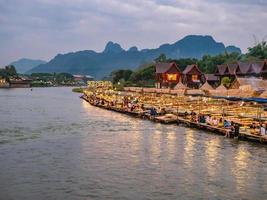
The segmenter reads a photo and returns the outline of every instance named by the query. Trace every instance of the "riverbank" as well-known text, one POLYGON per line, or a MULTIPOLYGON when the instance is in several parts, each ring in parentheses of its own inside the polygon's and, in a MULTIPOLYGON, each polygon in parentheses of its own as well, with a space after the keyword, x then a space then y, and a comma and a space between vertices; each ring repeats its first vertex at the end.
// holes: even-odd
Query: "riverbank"
POLYGON ((80 88, 74 88, 73 87, 72 92, 80 93, 83 93, 84 92, 84 88, 78 87, 80 88))
MULTIPOLYGON (((267 142, 267 135, 263 136, 256 132, 254 127, 253 132, 249 129, 248 124, 245 125, 240 122, 234 122, 228 119, 234 119, 225 114, 220 118, 220 122, 218 122, 214 115, 209 114, 207 115, 203 114, 202 110, 198 104, 198 108, 199 112, 197 115, 193 110, 197 110, 197 105, 195 105, 195 109, 190 106, 192 110, 190 114, 186 111, 178 111, 178 108, 173 109, 173 103, 171 106, 172 112, 170 112, 170 107, 167 113, 167 107, 162 106, 161 110, 164 112, 160 112, 153 114, 151 109, 157 105, 150 103, 148 107, 144 107, 144 104, 142 104, 142 109, 137 109, 130 107, 126 106, 126 107, 122 104, 118 104, 110 99, 105 99, 103 95, 104 93, 96 95, 97 94, 89 95, 85 93, 82 98, 94 106, 113 111, 144 119, 147 119, 154 122, 168 124, 182 124, 188 127, 191 127, 216 133, 225 136, 242 140, 246 140, 258 142, 266 144, 267 142), (225 126, 221 123, 219 123, 223 121, 230 122, 229 126, 225 126), (210 117, 210 121, 198 121, 201 117, 206 119, 210 117), (212 124, 215 120, 217 124, 212 124), (172 111, 176 109, 177 113, 172 111)), ((113 96, 113 100, 118 98, 117 96, 113 96)), ((138 107, 137 103, 135 106, 138 107)), ((217 113, 217 115, 215 115, 219 118, 217 113)))

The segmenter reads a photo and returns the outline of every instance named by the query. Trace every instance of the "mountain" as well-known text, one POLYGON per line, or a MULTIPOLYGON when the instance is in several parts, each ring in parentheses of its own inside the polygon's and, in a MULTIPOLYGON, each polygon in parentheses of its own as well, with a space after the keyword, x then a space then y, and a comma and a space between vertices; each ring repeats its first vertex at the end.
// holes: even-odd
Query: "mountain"
POLYGON ((47 61, 39 60, 35 60, 24 58, 23 57, 22 59, 15 61, 9 64, 15 66, 16 69, 18 73, 24 73, 41 64, 45 64, 46 62, 47 61))
POLYGON ((74 74, 88 74, 93 76, 97 79, 101 78, 107 75, 112 71, 118 69, 136 69, 141 64, 153 61, 156 58, 163 52, 168 58, 178 59, 181 58, 201 58, 204 54, 215 55, 228 51, 241 53, 240 49, 234 46, 225 47, 224 43, 217 42, 210 36, 190 35, 172 44, 164 44, 155 49, 146 49, 140 50, 136 47, 132 47, 125 51, 118 43, 108 42, 103 52, 98 53, 92 50, 88 50, 63 54, 59 54, 46 64, 42 64, 30 70, 29 73, 36 72, 66 72, 74 74))

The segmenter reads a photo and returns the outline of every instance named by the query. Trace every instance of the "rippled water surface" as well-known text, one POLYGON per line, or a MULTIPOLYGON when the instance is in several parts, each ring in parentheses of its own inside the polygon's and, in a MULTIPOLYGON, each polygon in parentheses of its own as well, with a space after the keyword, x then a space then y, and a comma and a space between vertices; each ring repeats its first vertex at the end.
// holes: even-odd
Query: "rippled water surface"
POLYGON ((93 107, 78 98, 79 94, 72 93, 70 88, 34 88, 32 92, 28 89, 22 89, 0 90, 0 200, 39 200, 62 199, 66 200, 117 199, 239 199, 266 199, 267 193, 267 146, 240 141, 236 141, 201 131, 173 125, 163 125, 141 120, 93 107))

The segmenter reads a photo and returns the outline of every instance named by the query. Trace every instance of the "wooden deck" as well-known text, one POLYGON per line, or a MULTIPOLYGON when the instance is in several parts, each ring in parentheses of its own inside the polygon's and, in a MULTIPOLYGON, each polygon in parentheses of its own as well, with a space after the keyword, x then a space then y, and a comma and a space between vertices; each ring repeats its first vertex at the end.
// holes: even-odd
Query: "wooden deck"
MULTIPOLYGON (((144 112, 133 112, 123 109, 124 108, 110 107, 101 105, 97 105, 93 104, 90 100, 83 96, 80 97, 89 103, 93 106, 94 106, 105 109, 128 115, 132 117, 146 119, 157 123, 168 124, 182 124, 188 127, 200 129, 198 130, 205 130, 214 133, 219 134, 224 136, 231 131, 231 130, 223 128, 207 125, 209 124, 198 123, 181 117, 174 116, 165 117, 167 116, 162 116, 152 117, 144 112)), ((241 131, 239 134, 239 139, 241 140, 245 140, 267 144, 267 136, 264 136, 256 135, 241 131)))

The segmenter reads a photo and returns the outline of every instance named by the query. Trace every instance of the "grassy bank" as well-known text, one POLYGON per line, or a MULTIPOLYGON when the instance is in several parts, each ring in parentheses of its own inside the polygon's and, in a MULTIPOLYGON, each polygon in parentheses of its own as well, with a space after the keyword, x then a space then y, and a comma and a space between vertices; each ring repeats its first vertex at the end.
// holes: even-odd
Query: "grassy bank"
POLYGON ((80 88, 73 88, 72 91, 78 93, 83 93, 83 90, 85 89, 78 87, 80 88))

